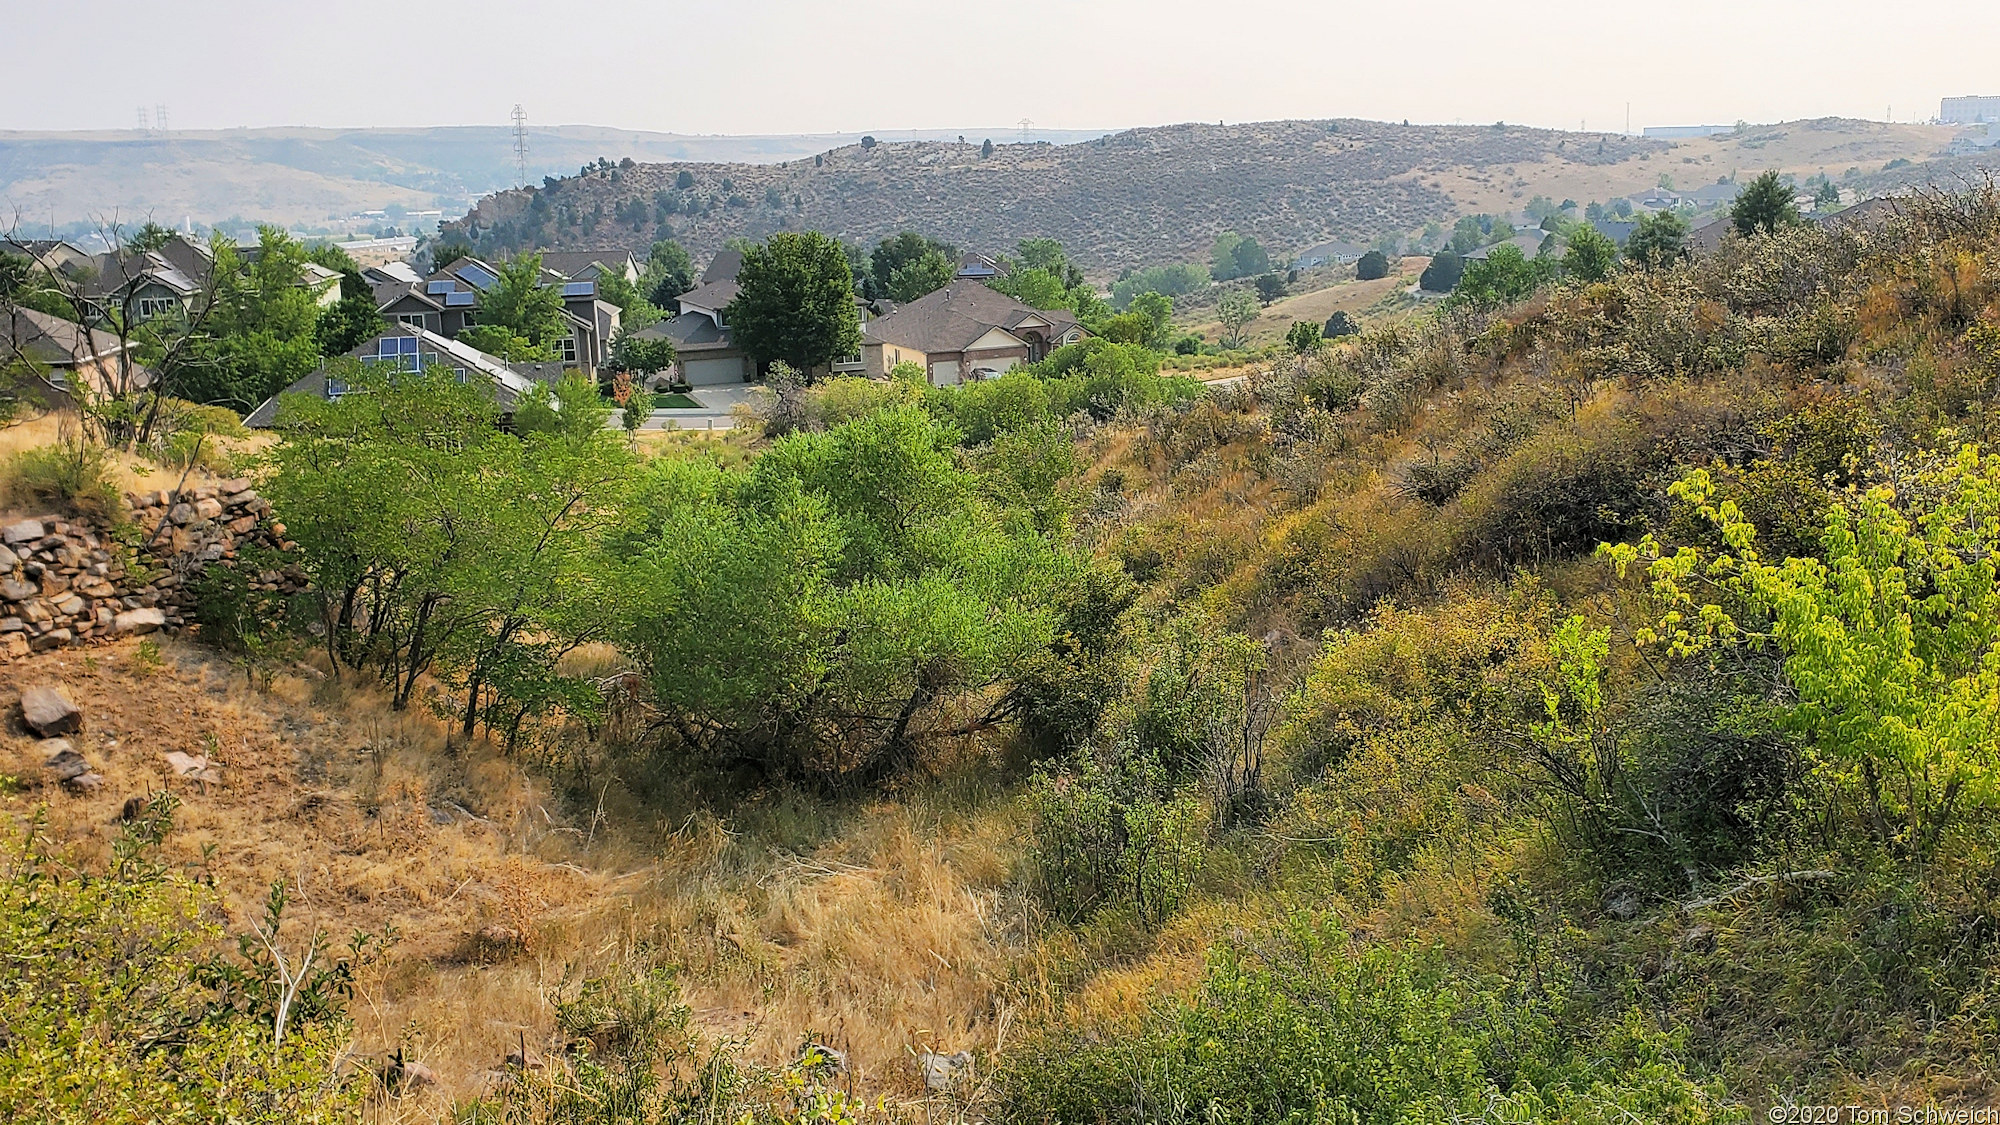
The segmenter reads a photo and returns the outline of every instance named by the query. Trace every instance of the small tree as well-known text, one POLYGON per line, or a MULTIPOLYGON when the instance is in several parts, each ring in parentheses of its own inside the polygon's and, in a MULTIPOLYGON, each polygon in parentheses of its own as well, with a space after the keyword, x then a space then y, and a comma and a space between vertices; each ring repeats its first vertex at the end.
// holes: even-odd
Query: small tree
POLYGON ((1243 332, 1246 326, 1258 316, 1260 311, 1256 300, 1246 293, 1237 291, 1224 296, 1217 306, 1217 316, 1223 330, 1223 346, 1227 348, 1240 348, 1243 344, 1243 332))
POLYGON ((1345 310, 1334 311, 1324 325, 1322 334, 1325 338, 1332 339, 1359 334, 1362 326, 1345 310))
POLYGON ((1731 208, 1731 218, 1736 231, 1746 236, 1762 231, 1767 233, 1798 222, 1799 218, 1792 189, 1784 183, 1776 171, 1767 171, 1756 178, 1738 195, 1731 208))
POLYGON ((671 366, 677 358, 677 352, 672 340, 665 337, 647 337, 628 334, 621 336, 614 342, 611 353, 612 365, 619 370, 650 376, 671 366))
POLYGON ((1643 268, 1653 269, 1680 259, 1687 254, 1688 223, 1679 215, 1669 210, 1641 216, 1625 247, 1625 258, 1643 268))
POLYGON ((1370 250, 1361 256, 1356 265, 1356 276, 1360 281, 1377 280, 1388 276, 1390 265, 1386 254, 1379 250, 1370 250))
POLYGON ((1323 331, 1321 325, 1307 321, 1297 321, 1292 324, 1286 333, 1286 343, 1296 354, 1305 355, 1314 352, 1322 345, 1323 331))
POLYGON ((1255 280, 1255 288, 1261 302, 1268 304, 1282 297, 1286 291, 1284 278, 1274 272, 1259 274, 1255 280))
POLYGON ((1563 271, 1568 277, 1588 283, 1603 281, 1610 276, 1618 261, 1619 253, 1616 243, 1609 237, 1591 226, 1579 224, 1571 231, 1569 245, 1563 257, 1563 271))

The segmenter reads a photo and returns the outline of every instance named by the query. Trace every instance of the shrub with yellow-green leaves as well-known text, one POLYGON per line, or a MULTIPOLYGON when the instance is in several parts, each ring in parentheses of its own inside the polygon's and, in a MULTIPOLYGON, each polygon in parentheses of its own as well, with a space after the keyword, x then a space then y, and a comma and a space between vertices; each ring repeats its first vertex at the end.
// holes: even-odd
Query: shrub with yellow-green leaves
POLYGON ((0 1119, 70 1125, 206 1125, 221 1121, 307 1125, 358 1120, 362 1090, 353 1067, 343 1067, 349 1030, 334 993, 317 997, 309 1016, 281 1025, 260 1001, 258 966, 228 962, 214 952, 221 937, 213 888, 154 859, 150 851, 171 825, 172 797, 162 793, 123 831, 109 869, 89 872, 66 863, 33 834, 0 860, 0 1088, 0 1119))

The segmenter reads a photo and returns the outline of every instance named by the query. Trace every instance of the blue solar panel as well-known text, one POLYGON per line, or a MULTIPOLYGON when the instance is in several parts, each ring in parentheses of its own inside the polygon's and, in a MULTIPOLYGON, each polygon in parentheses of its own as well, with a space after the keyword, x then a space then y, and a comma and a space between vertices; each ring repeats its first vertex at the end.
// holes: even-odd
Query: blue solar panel
POLYGON ((476 305, 476 295, 472 293, 454 292, 447 295, 446 302, 447 307, 469 307, 476 305))
POLYGON ((564 283, 563 294, 564 298, 594 296, 596 289, 594 281, 564 283))
POLYGON ((477 265, 467 263, 460 267, 457 272, 459 277, 476 288, 482 290, 490 289, 498 280, 495 276, 477 265))
POLYGON ((455 287, 452 282, 444 280, 430 281, 427 286, 427 294, 432 295, 437 295, 451 293, 455 287))

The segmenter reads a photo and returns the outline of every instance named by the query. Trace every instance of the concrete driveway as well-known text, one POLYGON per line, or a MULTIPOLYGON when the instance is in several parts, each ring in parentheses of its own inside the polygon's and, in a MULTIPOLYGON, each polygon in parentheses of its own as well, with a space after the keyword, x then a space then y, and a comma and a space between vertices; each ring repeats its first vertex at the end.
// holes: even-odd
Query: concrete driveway
POLYGON ((687 396, 699 404, 697 408, 656 409, 643 428, 650 430, 674 429, 689 430, 729 430, 735 427, 734 408, 740 404, 756 402, 769 397, 769 391, 758 384, 729 384, 697 388, 687 396))

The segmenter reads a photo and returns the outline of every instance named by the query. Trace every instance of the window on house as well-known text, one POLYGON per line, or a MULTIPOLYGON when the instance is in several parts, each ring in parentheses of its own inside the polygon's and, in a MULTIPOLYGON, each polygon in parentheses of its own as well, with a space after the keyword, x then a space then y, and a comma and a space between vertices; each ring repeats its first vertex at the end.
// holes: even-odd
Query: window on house
POLYGON ((374 354, 364 354, 359 357, 364 364, 381 364, 400 371, 415 372, 420 369, 419 339, 413 336, 386 336, 377 340, 374 354))
POLYGON ((567 366, 574 366, 578 364, 578 346, 576 337, 573 333, 562 338, 559 344, 559 357, 562 363, 567 366))
POLYGON ((170 315, 181 308, 177 299, 166 297, 142 297, 137 300, 137 315, 139 320, 146 320, 161 316, 170 315))

